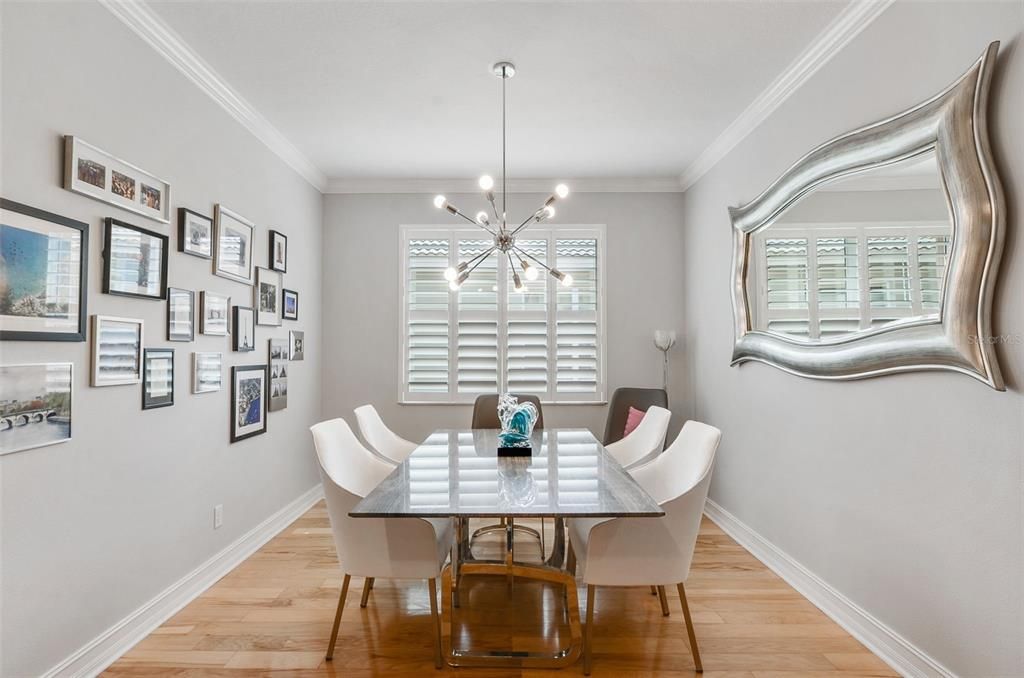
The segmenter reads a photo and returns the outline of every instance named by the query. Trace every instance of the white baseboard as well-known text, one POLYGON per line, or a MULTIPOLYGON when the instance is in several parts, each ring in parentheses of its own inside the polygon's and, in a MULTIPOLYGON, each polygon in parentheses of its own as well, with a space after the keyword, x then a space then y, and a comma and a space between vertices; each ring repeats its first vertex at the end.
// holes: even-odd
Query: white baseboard
POLYGON ((712 500, 708 498, 705 508, 705 515, 742 546, 896 671, 909 678, 956 678, 954 673, 867 612, 712 500))
POLYGON ((323 497, 322 485, 318 484, 290 503, 139 608, 69 656, 44 674, 44 678, 72 677, 79 678, 96 676, 137 643, 274 537, 323 497))

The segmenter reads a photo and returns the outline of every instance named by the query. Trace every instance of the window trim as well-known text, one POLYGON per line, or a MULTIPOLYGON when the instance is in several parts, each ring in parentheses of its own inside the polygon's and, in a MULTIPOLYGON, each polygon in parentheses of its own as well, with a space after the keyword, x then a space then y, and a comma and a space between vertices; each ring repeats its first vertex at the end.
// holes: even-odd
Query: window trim
MULTIPOLYGON (((467 224, 400 224, 398 243, 398 289, 399 293, 397 393, 399 405, 471 405, 479 394, 457 392, 457 378, 453 394, 453 373, 458 372, 452 349, 453 331, 457 334, 457 306, 449 304, 449 364, 448 393, 409 393, 406 379, 409 335, 407 331, 408 321, 407 256, 409 239, 416 238, 460 239, 465 234, 477 239, 490 237, 486 232, 467 224)), ((605 224, 548 224, 540 227, 533 227, 524 232, 525 240, 535 236, 562 238, 591 237, 597 239, 598 301, 597 318, 598 328, 596 342, 598 355, 597 368, 598 372, 596 393, 590 398, 562 399, 550 391, 540 400, 545 405, 607 405, 607 352, 606 293, 607 283, 606 246, 607 232, 605 224)), ((507 303, 498 306, 498 382, 500 391, 507 382, 507 324, 508 316, 507 303)), ((507 264, 498 262, 498 294, 506 293, 507 264)), ((549 377, 557 384, 557 363, 552 371, 551 358, 553 348, 549 345, 549 377)), ((548 294, 548 321, 557 321, 551 310, 557 305, 548 294)), ((457 258, 457 248, 449 248, 450 262, 457 258)))

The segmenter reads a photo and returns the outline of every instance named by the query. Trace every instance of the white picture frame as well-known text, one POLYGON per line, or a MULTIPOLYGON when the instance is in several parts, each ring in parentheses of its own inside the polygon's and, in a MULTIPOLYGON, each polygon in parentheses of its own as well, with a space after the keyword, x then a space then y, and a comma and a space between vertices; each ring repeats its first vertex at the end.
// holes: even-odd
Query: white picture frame
POLYGON ((64 188, 71 191, 121 208, 163 223, 170 223, 171 184, 140 168, 116 157, 72 135, 65 135, 64 188))
POLYGON ((70 362, 0 365, 0 402, 4 403, 0 417, 0 456, 66 442, 72 439, 74 384, 74 365, 70 362), (36 396, 45 394, 42 408, 35 402, 36 396), (66 400, 51 396, 65 392, 67 396, 66 400))
POLYGON ((200 294, 200 334, 215 336, 226 336, 230 334, 231 314, 231 296, 203 290, 200 294))
POLYGON ((223 387, 223 354, 219 352, 192 352, 192 393, 197 394, 221 391, 223 387))
POLYGON ((98 387, 138 384, 142 381, 144 322, 139 319, 100 315, 92 315, 92 349, 91 386, 98 387))
POLYGON ((253 282, 253 252, 255 224, 240 214, 218 203, 215 207, 214 224, 214 274, 238 282, 251 286, 253 282))

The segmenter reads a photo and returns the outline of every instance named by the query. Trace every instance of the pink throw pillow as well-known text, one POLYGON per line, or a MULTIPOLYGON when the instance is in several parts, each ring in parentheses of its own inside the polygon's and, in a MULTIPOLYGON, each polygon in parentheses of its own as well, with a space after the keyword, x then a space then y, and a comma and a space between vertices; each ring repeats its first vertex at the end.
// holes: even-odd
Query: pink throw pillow
POLYGON ((628 436, 629 434, 639 426, 646 413, 643 411, 638 410, 630 406, 627 415, 627 419, 624 431, 624 437, 628 436))

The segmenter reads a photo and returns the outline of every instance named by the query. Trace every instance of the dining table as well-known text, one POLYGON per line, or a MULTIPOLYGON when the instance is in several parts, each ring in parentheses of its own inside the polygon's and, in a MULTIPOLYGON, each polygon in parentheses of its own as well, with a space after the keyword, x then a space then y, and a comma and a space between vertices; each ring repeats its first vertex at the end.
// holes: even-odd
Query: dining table
POLYGON ((589 430, 580 428, 535 429, 530 438, 529 456, 499 456, 499 430, 487 429, 439 429, 432 433, 389 475, 354 507, 349 516, 357 518, 450 518, 454 527, 454 542, 449 560, 442 573, 443 643, 449 666, 533 668, 560 668, 574 663, 581 655, 582 643, 576 581, 567 564, 565 521, 577 518, 651 518, 665 515, 661 508, 611 455, 589 430), (552 653, 506 649, 457 647, 451 630, 464 576, 487 575, 506 577, 511 590, 516 577, 562 586, 569 631, 569 644, 552 653), (525 518, 551 518, 555 526, 549 554, 542 546, 541 561, 523 561, 515 557, 516 521, 525 518), (503 559, 473 557, 469 520, 492 518, 505 529, 503 559))

